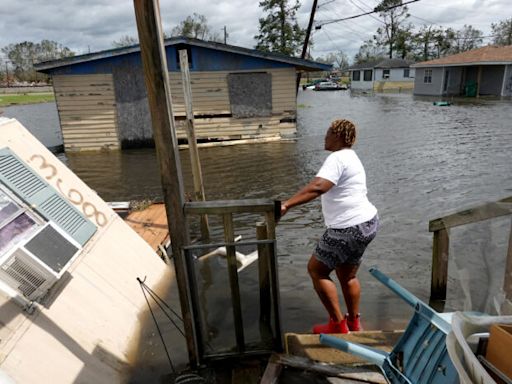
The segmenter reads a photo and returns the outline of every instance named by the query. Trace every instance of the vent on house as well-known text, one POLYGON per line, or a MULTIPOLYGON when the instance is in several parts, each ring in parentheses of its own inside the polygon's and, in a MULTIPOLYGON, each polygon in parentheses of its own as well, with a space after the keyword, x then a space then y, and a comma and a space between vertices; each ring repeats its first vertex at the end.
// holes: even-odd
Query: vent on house
POLYGON ((0 275, 6 283, 30 300, 34 301, 44 296, 54 283, 59 279, 69 266, 82 247, 63 231, 49 221, 31 237, 0 260, 0 275))

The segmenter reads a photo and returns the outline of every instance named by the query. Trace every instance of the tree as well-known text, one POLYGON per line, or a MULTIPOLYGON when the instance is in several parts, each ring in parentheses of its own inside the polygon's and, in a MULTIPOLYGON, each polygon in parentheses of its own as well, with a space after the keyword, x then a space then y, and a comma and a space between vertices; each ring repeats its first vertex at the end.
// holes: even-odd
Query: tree
POLYGON ((435 36, 436 45, 437 53, 437 58, 445 56, 453 52, 453 47, 455 44, 455 36, 456 36, 455 32, 452 28, 448 28, 445 30, 440 30, 435 36))
POLYGON ((395 54, 395 49, 399 47, 401 56, 405 57, 407 53, 407 46, 405 43, 409 35, 412 28, 411 24, 404 26, 404 22, 409 16, 407 6, 402 6, 402 0, 381 0, 381 1, 374 10, 378 12, 384 23, 384 26, 377 29, 377 33, 374 37, 374 39, 379 46, 387 47, 388 51, 388 57, 393 58, 395 54))
POLYGON ((128 46, 130 46, 138 44, 138 39, 134 37, 128 35, 124 35, 118 40, 116 40, 112 42, 112 46, 115 48, 120 48, 128 46))
POLYGON ((385 55, 381 48, 375 44, 374 40, 368 40, 363 43, 363 45, 359 48, 359 52, 355 55, 354 59, 354 63, 357 64, 376 61, 384 58, 385 55))
POLYGON ((207 19, 204 15, 195 13, 191 16, 189 15, 185 20, 181 21, 179 25, 173 28, 171 32, 171 36, 181 36, 199 39, 204 40, 209 40, 219 42, 223 41, 222 40, 219 33, 212 33, 208 24, 207 19))
POLYGON ((36 43, 28 41, 8 45, 2 48, 1 50, 10 61, 14 71, 14 75, 18 80, 25 81, 34 81, 38 78, 33 67, 35 63, 58 59, 75 55, 70 49, 54 41, 47 40, 43 40, 39 43, 36 43))
POLYGON ((491 24, 492 35, 494 36, 493 41, 494 44, 503 46, 506 45, 512 45, 512 18, 498 22, 500 23, 493 24, 495 23, 491 24))
POLYGON ((451 49, 452 53, 459 53, 478 48, 482 44, 483 40, 483 32, 479 30, 475 29, 470 25, 465 25, 462 29, 455 32, 455 42, 451 49))
POLYGON ((415 60, 426 61, 440 57, 441 50, 445 51, 446 42, 444 38, 444 31, 440 28, 435 27, 432 25, 423 25, 417 33, 413 34, 412 39, 414 58, 415 60))
POLYGON ((300 53, 305 35, 305 30, 299 26, 296 17, 296 13, 300 6, 299 0, 295 0, 295 4, 290 6, 287 0, 261 0, 259 4, 267 14, 266 17, 259 19, 259 34, 254 37, 257 39, 256 49, 271 52, 277 52, 291 56, 296 55, 300 53))
POLYGON ((340 51, 328 53, 325 57, 320 57, 316 59, 316 61, 324 63, 333 65, 333 67, 339 69, 343 70, 349 67, 349 60, 347 55, 341 50, 338 50, 340 51))

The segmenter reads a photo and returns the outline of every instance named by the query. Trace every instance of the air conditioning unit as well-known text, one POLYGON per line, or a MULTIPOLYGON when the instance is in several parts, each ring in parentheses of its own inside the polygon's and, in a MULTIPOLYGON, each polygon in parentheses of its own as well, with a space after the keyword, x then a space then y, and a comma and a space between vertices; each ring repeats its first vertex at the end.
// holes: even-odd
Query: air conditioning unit
POLYGON ((80 252, 81 246, 53 223, 48 222, 29 238, 0 260, 0 278, 8 285, 33 302, 43 297, 56 281, 57 282, 80 252))

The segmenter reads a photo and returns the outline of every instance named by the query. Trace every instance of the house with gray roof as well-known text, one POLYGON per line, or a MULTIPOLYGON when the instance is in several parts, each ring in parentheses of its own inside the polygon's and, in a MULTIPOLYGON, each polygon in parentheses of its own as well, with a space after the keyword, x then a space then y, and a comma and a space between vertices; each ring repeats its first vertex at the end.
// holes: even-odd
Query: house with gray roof
POLYGON ((417 76, 415 80, 414 89, 414 95, 451 96, 467 96, 471 97, 486 96, 512 96, 512 45, 507 46, 488 46, 437 59, 415 64, 411 67, 416 69, 417 76))
POLYGON ((356 90, 369 91, 367 90, 376 91, 412 89, 414 82, 415 70, 409 66, 414 62, 408 60, 398 59, 378 59, 380 60, 357 64, 348 68, 350 73, 351 85, 351 89, 356 90))

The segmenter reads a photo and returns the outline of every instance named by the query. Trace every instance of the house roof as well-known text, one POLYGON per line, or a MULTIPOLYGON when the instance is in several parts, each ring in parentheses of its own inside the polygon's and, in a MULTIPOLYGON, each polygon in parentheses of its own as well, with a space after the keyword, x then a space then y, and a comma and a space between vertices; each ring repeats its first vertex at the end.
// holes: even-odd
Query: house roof
POLYGON ((462 66, 488 64, 508 64, 512 63, 512 45, 507 46, 488 46, 460 53, 433 60, 418 63, 413 65, 413 67, 425 67, 448 66, 462 66))
MULTIPOLYGON (((332 65, 312 61, 288 56, 281 54, 268 52, 220 43, 185 37, 172 37, 164 40, 165 47, 181 44, 189 45, 212 49, 264 59, 271 60, 292 65, 301 70, 310 71, 331 71, 332 65)), ((52 61, 43 62, 33 65, 37 71, 46 72, 52 69, 61 67, 70 66, 81 63, 129 54, 129 53, 140 52, 139 44, 125 47, 112 49, 74 56, 52 61)))
POLYGON ((382 68, 386 69, 397 68, 409 68, 413 62, 413 61, 401 59, 381 59, 372 61, 358 64, 352 66, 347 69, 350 70, 356 70, 367 69, 382 68))

